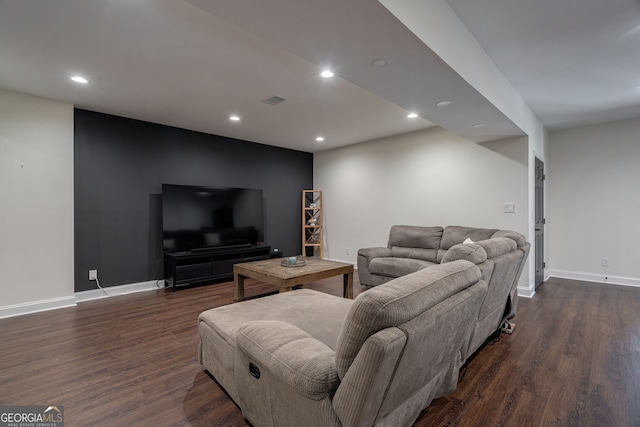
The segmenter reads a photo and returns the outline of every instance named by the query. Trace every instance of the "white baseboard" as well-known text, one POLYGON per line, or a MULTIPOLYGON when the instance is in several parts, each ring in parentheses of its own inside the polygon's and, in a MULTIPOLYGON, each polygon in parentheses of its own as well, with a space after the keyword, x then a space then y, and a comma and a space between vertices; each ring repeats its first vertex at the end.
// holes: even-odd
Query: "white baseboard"
MULTIPOLYGON (((535 282, 531 282, 533 283, 530 283, 528 288, 518 287, 517 289, 518 295, 519 297, 532 298, 535 294, 535 288, 536 290, 535 282)), ((548 280, 550 276, 548 270, 544 270, 544 274, 543 281, 544 281, 548 280)))
POLYGON ((155 284, 162 280, 155 280, 151 281, 148 281, 128 284, 115 286, 106 287, 102 289, 98 289, 76 292, 75 295, 75 300, 79 303, 99 299, 129 294, 139 292, 148 291, 163 288, 164 282, 160 288, 155 284))
POLYGON ((589 282, 637 287, 640 287, 640 279, 618 276, 609 276, 598 274, 585 273, 561 270, 549 270, 549 277, 577 280, 589 282))
POLYGON ((56 309, 76 306, 76 299, 72 296, 67 296, 65 297, 61 297, 12 305, 0 307, 0 319, 5 318, 40 312, 56 309))
POLYGON ((99 289, 77 292, 73 295, 69 296, 23 303, 19 304, 0 307, 0 319, 68 307, 74 307, 79 303, 93 300, 145 291, 159 289, 156 284, 159 280, 150 281, 107 287, 103 290, 99 289))
POLYGON ((532 298, 535 294, 535 287, 531 288, 526 288, 518 287, 517 290, 518 297, 532 298))

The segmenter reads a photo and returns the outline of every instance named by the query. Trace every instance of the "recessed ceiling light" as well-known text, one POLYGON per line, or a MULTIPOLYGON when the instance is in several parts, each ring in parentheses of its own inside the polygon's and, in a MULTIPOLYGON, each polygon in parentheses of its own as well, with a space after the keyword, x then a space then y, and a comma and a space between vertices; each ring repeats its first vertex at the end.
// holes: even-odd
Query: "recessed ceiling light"
POLYGON ((314 139, 318 142, 322 142, 326 139, 324 137, 320 136, 319 136, 314 139))
POLYGON ((482 123, 477 123, 479 124, 475 124, 474 123, 473 128, 480 128, 486 126, 482 123))
POLYGON ((84 77, 75 75, 76 76, 71 76, 70 79, 75 82, 84 84, 88 83, 88 80, 85 78, 84 77))
POLYGON ((328 70, 324 70, 320 75, 325 78, 330 78, 334 76, 334 73, 332 71, 328 70))
POLYGON ((382 58, 378 58, 371 62, 371 66, 375 68, 380 68, 385 66, 389 63, 388 62, 386 59, 382 58))
POLYGON ((436 103, 437 108, 438 107, 444 107, 449 106, 451 105, 451 101, 440 101, 436 103))
POLYGON ((412 112, 407 115, 407 118, 414 119, 412 118, 417 118, 418 116, 418 114, 412 112))
POLYGON ((229 115, 229 120, 234 121, 239 121, 240 119, 241 118, 237 115, 231 115, 230 117, 229 115))

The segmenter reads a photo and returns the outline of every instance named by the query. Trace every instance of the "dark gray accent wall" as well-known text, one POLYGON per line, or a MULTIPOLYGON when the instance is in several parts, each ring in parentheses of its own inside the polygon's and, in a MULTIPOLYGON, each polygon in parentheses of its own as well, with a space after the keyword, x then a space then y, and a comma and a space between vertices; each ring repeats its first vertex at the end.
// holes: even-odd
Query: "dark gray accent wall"
POLYGON ((163 274, 161 187, 163 183, 189 185, 263 189, 265 221, 265 244, 281 250, 285 256, 301 253, 301 190, 313 188, 313 154, 285 149, 93 112, 76 108, 74 128, 75 291, 95 289, 96 285, 88 280, 88 271, 96 268, 102 287, 160 279, 163 274))

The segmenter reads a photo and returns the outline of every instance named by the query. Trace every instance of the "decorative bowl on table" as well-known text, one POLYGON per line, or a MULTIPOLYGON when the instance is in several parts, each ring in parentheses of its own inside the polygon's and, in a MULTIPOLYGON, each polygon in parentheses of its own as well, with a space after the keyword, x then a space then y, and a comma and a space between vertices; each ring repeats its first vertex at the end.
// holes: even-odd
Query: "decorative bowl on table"
POLYGON ((287 267, 300 267, 305 265, 306 263, 303 256, 293 256, 291 257, 286 257, 281 261, 281 265, 287 267))

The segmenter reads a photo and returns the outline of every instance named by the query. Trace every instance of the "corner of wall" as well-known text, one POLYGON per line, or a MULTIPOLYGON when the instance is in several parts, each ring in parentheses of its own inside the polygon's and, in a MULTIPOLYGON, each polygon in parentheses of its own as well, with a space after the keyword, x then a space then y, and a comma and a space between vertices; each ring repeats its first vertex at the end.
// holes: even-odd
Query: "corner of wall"
POLYGON ((69 295, 73 292, 74 244, 73 187, 73 143, 74 139, 73 104, 66 103, 6 90, 0 89, 0 171, 0 181, 12 184, 1 186, 0 195, 3 204, 2 221, 0 225, 0 255, 3 259, 3 279, 0 285, 0 293, 6 306, 0 308, 0 317, 23 311, 32 312, 76 303, 69 295))

